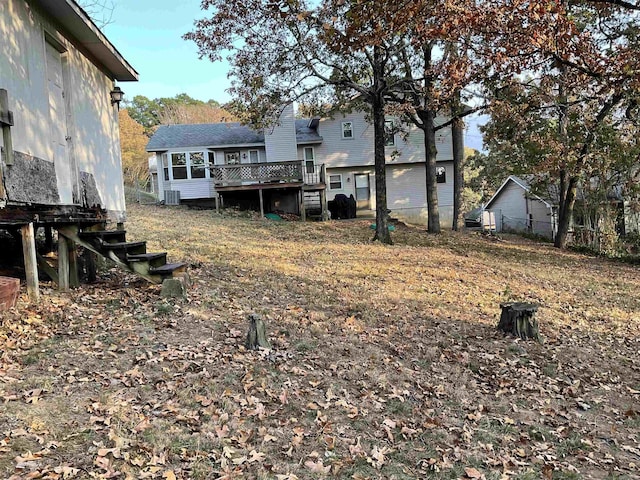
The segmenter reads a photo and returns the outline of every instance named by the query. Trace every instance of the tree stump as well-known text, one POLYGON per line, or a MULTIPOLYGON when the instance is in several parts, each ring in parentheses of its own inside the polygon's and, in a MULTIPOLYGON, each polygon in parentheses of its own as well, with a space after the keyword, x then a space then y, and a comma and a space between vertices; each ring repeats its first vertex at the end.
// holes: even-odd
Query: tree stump
POLYGON ((266 335, 266 327, 264 322, 260 316, 256 314, 250 314, 248 318, 249 320, 249 327, 245 347, 250 350, 255 350, 260 347, 270 349, 271 347, 266 335))
POLYGON ((531 338, 537 341, 541 341, 538 324, 535 315, 539 306, 538 304, 519 302, 508 302, 500 304, 502 311, 498 327, 498 329, 516 336, 522 339, 527 339, 531 338))

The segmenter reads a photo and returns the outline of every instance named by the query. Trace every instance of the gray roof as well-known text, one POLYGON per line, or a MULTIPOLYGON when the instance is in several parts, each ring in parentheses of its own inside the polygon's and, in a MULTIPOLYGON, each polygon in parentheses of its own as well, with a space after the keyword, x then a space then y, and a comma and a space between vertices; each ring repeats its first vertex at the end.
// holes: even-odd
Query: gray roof
MULTIPOLYGON (((165 125, 158 128, 148 142, 146 150, 151 152, 166 150, 172 148, 208 147, 265 144, 264 132, 254 130, 249 127, 236 122, 227 123, 199 124, 165 125)), ((297 143, 322 143, 322 137, 317 133, 317 129, 309 128, 310 120, 295 120, 297 143)))

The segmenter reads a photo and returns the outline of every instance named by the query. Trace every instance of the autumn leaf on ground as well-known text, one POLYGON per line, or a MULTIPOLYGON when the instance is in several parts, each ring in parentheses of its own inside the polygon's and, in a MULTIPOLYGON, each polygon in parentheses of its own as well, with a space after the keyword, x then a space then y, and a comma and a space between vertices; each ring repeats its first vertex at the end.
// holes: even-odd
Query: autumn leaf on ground
POLYGON ((306 460, 304 464, 306 468, 315 473, 322 474, 327 474, 330 470, 331 466, 324 466, 322 459, 318 459, 316 463, 310 460, 306 460))

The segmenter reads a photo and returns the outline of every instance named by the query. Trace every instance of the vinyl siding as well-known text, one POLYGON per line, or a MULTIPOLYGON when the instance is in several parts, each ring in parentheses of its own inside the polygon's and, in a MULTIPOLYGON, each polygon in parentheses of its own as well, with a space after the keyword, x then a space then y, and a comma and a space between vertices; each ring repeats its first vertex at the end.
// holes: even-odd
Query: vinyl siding
POLYGON ((265 149, 267 162, 293 161, 297 159, 295 120, 293 105, 289 104, 284 110, 279 120, 279 124, 270 129, 265 129, 265 149))
MULTIPOLYGON (((338 114, 333 118, 321 119, 319 127, 319 133, 323 138, 323 143, 316 147, 316 162, 320 164, 324 163, 330 168, 363 166, 364 165, 374 165, 374 137, 373 126, 367 122, 363 112, 356 112, 348 114, 338 114), (353 137, 346 139, 342 138, 342 122, 352 122, 353 132, 353 137)), ((395 138, 395 145, 386 147, 385 151, 387 164, 421 163, 425 161, 424 135, 421 130, 414 126, 405 124, 402 128, 406 133, 396 133, 395 138)), ((452 160, 450 128, 444 128, 436 134, 437 161, 443 161, 452 160)), ((436 123, 444 123, 445 119, 438 117, 436 123)))
POLYGON ((176 180, 168 183, 169 188, 164 187, 167 190, 180 191, 180 199, 183 200, 194 199, 209 198, 213 196, 211 192, 215 191, 213 185, 213 181, 209 179, 194 179, 192 180, 176 180))
POLYGON ((511 180, 500 193, 500 194, 492 203, 489 211, 494 212, 496 221, 496 228, 498 232, 507 230, 522 231, 526 230, 526 215, 525 190, 511 180))

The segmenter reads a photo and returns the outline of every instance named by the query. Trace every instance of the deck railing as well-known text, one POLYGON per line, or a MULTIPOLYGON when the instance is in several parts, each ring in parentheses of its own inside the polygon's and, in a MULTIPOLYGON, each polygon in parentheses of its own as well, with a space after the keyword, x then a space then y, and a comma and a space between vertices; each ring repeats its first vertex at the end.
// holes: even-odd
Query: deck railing
POLYGON ((307 184, 324 182, 324 166, 316 165, 314 173, 308 173, 303 161, 295 160, 296 161, 275 162, 255 163, 228 165, 214 165, 210 167, 210 176, 213 180, 215 186, 231 186, 248 185, 258 183, 272 183, 276 182, 297 183, 303 183, 307 184))

